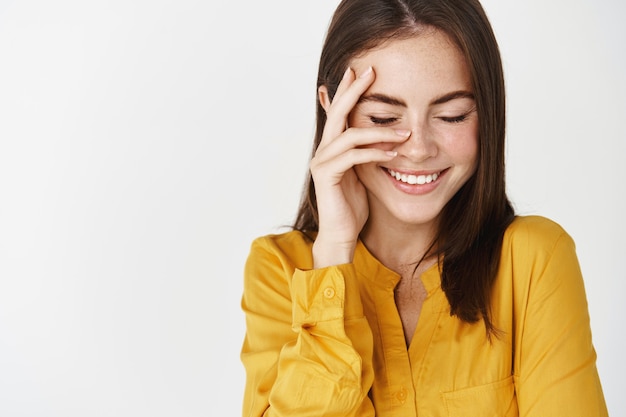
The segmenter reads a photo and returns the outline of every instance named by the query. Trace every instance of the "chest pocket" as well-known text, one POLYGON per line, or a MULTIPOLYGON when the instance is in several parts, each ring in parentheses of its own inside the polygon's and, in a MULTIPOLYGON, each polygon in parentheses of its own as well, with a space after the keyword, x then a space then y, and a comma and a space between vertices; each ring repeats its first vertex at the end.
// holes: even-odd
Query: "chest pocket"
POLYGON ((443 393, 443 397, 448 413, 448 417, 518 417, 518 410, 513 380, 513 376, 494 383, 443 393))

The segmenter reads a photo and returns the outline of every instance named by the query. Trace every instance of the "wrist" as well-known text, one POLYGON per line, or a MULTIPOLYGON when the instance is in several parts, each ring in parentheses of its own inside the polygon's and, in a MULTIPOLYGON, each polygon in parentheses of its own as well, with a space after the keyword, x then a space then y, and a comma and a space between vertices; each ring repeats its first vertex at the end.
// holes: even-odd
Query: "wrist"
POLYGON ((334 243, 325 241, 318 236, 313 245, 312 252, 314 269, 322 268, 337 265, 352 263, 356 246, 356 242, 350 243, 334 243))

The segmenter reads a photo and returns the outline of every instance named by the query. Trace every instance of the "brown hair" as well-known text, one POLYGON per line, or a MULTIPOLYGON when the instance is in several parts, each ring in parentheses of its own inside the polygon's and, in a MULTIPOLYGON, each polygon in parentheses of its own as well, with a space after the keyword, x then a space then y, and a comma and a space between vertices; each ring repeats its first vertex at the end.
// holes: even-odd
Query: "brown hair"
MULTIPOLYGON (((466 322, 476 322, 482 317, 489 336, 496 331, 490 316, 491 289, 497 273, 504 231, 514 218, 514 211, 506 195, 505 184, 505 86, 499 49, 489 21, 478 0, 343 0, 337 8, 330 24, 320 58, 317 86, 326 85, 332 98, 346 68, 353 58, 389 40, 413 37, 426 27, 436 28, 447 34, 465 57, 470 72, 479 122, 477 171, 443 209, 436 241, 437 253, 442 260, 440 264, 443 289, 451 307, 451 313, 466 322)), ((294 227, 303 232, 318 231, 317 205, 313 180, 309 175, 294 227)), ((326 120, 326 113, 317 99, 317 121, 313 154, 319 145, 326 120)))

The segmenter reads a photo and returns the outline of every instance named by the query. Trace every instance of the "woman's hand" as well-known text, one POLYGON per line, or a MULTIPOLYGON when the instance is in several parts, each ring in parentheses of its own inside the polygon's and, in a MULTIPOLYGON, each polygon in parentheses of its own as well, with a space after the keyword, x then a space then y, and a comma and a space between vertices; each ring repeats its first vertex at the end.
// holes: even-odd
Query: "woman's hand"
POLYGON ((358 236, 368 218, 369 212, 366 190, 354 171, 353 166, 366 163, 390 161, 396 156, 395 152, 387 151, 370 146, 382 142, 404 142, 408 137, 411 131, 397 131, 390 128, 378 127, 366 128, 350 127, 346 128, 349 115, 361 96, 371 85, 376 77, 370 66, 357 79, 353 70, 349 67, 338 87, 332 103, 326 102, 321 98, 327 117, 321 141, 311 162, 310 169, 315 185, 319 218, 319 232, 313 247, 314 268, 318 268, 352 262, 358 236))

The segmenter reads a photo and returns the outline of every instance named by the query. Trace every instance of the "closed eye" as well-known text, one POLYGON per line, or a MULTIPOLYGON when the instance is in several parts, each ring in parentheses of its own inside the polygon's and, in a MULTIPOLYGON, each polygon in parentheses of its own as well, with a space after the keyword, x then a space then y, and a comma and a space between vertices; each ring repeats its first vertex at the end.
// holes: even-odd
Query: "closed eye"
POLYGON ((397 118, 382 118, 371 116, 370 117, 370 121, 375 124, 383 126, 391 124, 397 121, 399 119, 397 118))
POLYGON ((472 113, 476 112, 476 108, 475 107, 460 115, 456 116, 439 116, 438 118, 443 121, 447 123, 452 123, 452 124, 464 122, 472 113))
POLYGON ((440 117, 441 120, 448 123, 460 123, 466 120, 466 119, 468 115, 466 114, 462 115, 453 117, 440 117))

